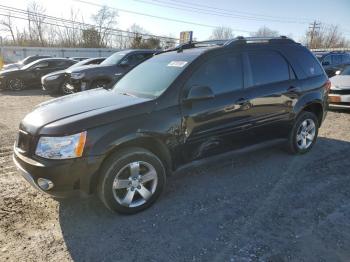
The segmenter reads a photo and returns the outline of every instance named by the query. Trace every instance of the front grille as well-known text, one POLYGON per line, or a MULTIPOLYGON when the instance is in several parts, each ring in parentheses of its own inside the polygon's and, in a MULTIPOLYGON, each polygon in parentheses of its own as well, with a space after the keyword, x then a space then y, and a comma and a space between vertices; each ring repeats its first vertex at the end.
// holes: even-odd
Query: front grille
POLYGON ((31 139, 32 141, 32 136, 26 132, 21 130, 20 130, 18 134, 17 143, 17 148, 19 148, 22 152, 23 153, 29 153, 30 149, 31 139))
POLYGON ((331 89, 329 93, 331 94, 344 95, 350 95, 350 89, 341 89, 337 90, 331 89))

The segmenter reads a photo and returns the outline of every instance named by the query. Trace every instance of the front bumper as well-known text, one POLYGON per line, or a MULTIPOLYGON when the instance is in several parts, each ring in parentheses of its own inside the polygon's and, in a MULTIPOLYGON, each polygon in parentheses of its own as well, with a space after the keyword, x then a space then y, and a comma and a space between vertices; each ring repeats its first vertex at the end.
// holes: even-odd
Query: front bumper
POLYGON ((339 108, 350 109, 350 94, 330 94, 328 95, 329 107, 334 108, 339 108))
POLYGON ((98 171, 103 159, 102 157, 87 157, 74 159, 60 160, 34 159, 23 155, 14 146, 13 160, 17 168, 25 179, 36 189, 56 197, 67 197, 79 194, 87 195, 93 193, 96 185, 98 171), (47 179, 53 182, 54 187, 49 190, 45 191, 39 187, 37 182, 39 178, 47 179))

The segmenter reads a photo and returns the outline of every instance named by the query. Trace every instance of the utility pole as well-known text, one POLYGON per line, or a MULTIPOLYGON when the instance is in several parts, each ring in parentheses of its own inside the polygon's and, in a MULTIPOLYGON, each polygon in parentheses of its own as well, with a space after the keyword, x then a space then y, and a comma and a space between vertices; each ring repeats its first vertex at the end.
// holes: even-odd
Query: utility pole
POLYGON ((310 32, 310 37, 309 48, 313 48, 313 42, 316 31, 320 29, 320 23, 315 20, 314 22, 310 24, 309 28, 310 32))

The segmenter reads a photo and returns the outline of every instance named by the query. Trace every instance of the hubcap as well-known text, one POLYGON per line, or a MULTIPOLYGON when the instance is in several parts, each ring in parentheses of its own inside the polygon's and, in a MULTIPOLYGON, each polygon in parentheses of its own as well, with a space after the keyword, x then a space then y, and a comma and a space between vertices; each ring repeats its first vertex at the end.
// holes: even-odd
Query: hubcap
POLYGON ((17 91, 22 90, 23 88, 23 82, 19 79, 13 79, 12 81, 11 79, 9 83, 10 89, 17 91))
POLYGON ((296 138, 297 146, 301 149, 303 150, 309 148, 314 140, 315 138, 316 129, 314 121, 311 119, 307 119, 303 121, 299 127, 298 130, 296 138))
POLYGON ((127 207, 136 207, 140 206, 144 204, 149 200, 156 190, 158 179, 157 173, 154 167, 150 164, 146 162, 142 161, 135 161, 137 162, 132 162, 124 166, 117 174, 113 182, 113 194, 116 201, 120 204, 127 207))

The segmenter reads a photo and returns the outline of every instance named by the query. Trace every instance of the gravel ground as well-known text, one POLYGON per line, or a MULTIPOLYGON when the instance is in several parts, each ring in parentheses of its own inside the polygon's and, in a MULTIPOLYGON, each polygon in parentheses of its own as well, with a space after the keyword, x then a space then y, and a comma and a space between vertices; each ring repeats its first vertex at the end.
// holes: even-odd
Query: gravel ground
POLYGON ((113 214, 105 209, 96 197, 85 199, 70 199, 59 202, 31 188, 16 171, 11 160, 11 150, 20 120, 37 104, 50 98, 39 91, 27 91, 19 93, 0 92, 0 261, 211 261, 350 261, 350 112, 329 112, 326 121, 320 131, 318 142, 310 154, 292 157, 279 148, 267 148, 241 155, 230 154, 179 171, 169 178, 165 192, 153 207, 141 213, 131 216, 113 214))

